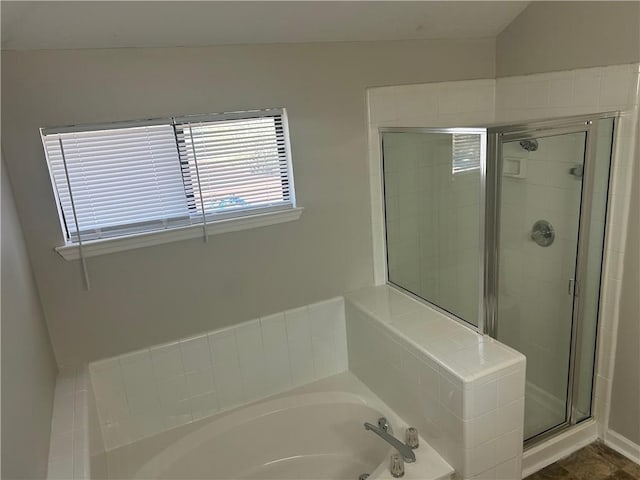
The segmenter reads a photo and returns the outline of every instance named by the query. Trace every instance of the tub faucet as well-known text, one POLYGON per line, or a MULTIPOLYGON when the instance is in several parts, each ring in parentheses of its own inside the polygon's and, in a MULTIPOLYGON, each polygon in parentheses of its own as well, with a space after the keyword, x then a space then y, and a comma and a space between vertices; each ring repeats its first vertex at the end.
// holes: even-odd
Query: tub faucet
POLYGON ((365 430, 370 430, 392 446, 401 454, 405 462, 412 463, 416 461, 415 455, 412 449, 407 445, 399 440, 387 431, 388 429, 388 423, 384 417, 381 417, 378 421, 379 427, 367 422, 364 423, 365 430))

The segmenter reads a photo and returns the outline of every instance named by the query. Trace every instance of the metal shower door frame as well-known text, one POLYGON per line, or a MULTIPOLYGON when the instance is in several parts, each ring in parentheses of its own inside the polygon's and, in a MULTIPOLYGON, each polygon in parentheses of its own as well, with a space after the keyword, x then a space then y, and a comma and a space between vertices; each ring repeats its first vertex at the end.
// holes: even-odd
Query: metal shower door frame
MULTIPOLYGON (((526 448, 539 443, 577 423, 576 401, 579 389, 580 353, 583 321, 586 298, 580 294, 585 281, 592 206, 598 123, 599 119, 619 116, 618 112, 595 115, 574 117, 515 125, 490 127, 487 133, 486 191, 485 222, 484 316, 485 333, 497 339, 498 330, 497 326, 500 247, 500 215, 502 176, 502 164, 503 144, 507 142, 577 133, 585 133, 584 167, 582 182, 575 270, 575 285, 573 295, 573 300, 568 382, 566 404, 565 421, 525 441, 526 448)), ((591 394, 592 400, 594 393, 593 388, 591 394)))

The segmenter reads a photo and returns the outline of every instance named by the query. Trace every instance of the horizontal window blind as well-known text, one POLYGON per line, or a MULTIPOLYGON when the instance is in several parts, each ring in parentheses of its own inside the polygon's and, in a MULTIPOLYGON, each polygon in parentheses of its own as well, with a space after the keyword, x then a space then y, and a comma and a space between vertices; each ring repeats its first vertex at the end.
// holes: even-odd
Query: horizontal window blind
POLYGON ((454 134, 452 136, 452 174, 475 171, 481 169, 481 139, 479 135, 475 134, 454 134))
POLYGON ((193 185, 199 184, 199 188, 193 189, 194 207, 201 215, 203 207, 205 214, 232 216, 244 213, 249 210, 291 205, 290 184, 286 143, 282 117, 277 115, 257 118, 220 121, 176 124, 176 133, 180 155, 189 165, 187 183, 193 185))
POLYGON ((290 208, 295 206, 284 109, 201 116, 194 122, 188 117, 111 124, 98 127, 66 127, 58 129, 42 129, 41 133, 67 243, 105 238, 116 237, 210 222, 225 218, 253 214, 274 209, 290 208))
POLYGON ((172 124, 53 134, 43 137, 51 175, 64 221, 64 227, 69 241, 76 242, 78 235, 76 223, 84 240, 123 235, 169 227, 175 224, 186 224, 190 218, 172 124), (75 220, 71 203, 71 194, 75 205, 75 220))

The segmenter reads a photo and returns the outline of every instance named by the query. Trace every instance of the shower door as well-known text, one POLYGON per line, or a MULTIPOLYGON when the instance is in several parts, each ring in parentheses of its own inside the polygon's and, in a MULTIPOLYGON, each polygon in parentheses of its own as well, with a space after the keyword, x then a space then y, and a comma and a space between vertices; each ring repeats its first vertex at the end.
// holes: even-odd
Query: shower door
MULTIPOLYGON (((524 440, 536 440, 589 416, 600 274, 611 142, 610 131, 607 155, 600 156, 602 168, 596 169, 596 144, 598 123, 582 122, 578 125, 534 130, 504 131, 490 135, 494 162, 487 173, 488 189, 494 192, 488 203, 488 244, 495 247, 488 250, 487 275, 488 292, 487 311, 488 332, 494 337, 527 356, 524 440), (579 291, 588 289, 595 293, 595 304, 579 291), (601 245, 594 255, 589 256, 589 242, 601 245), (594 183, 604 190, 604 195, 594 192, 594 183), (589 229, 592 223, 600 228, 594 232, 589 229), (583 411, 577 411, 580 403, 583 411), (589 318, 584 319, 587 310, 589 318)), ((613 127, 612 118, 606 126, 613 127)))

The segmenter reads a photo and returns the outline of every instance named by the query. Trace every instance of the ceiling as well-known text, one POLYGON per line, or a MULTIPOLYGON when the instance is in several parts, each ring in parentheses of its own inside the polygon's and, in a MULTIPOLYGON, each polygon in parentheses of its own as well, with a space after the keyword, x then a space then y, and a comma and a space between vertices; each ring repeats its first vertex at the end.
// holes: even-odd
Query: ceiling
POLYGON ((496 37, 530 2, 436 1, 432 2, 358 1, 331 2, 325 1, 258 1, 200 2, 162 1, 112 2, 76 1, 55 2, 1 1, 2 49, 60 49, 138 47, 205 46, 210 45, 393 40, 496 37))

